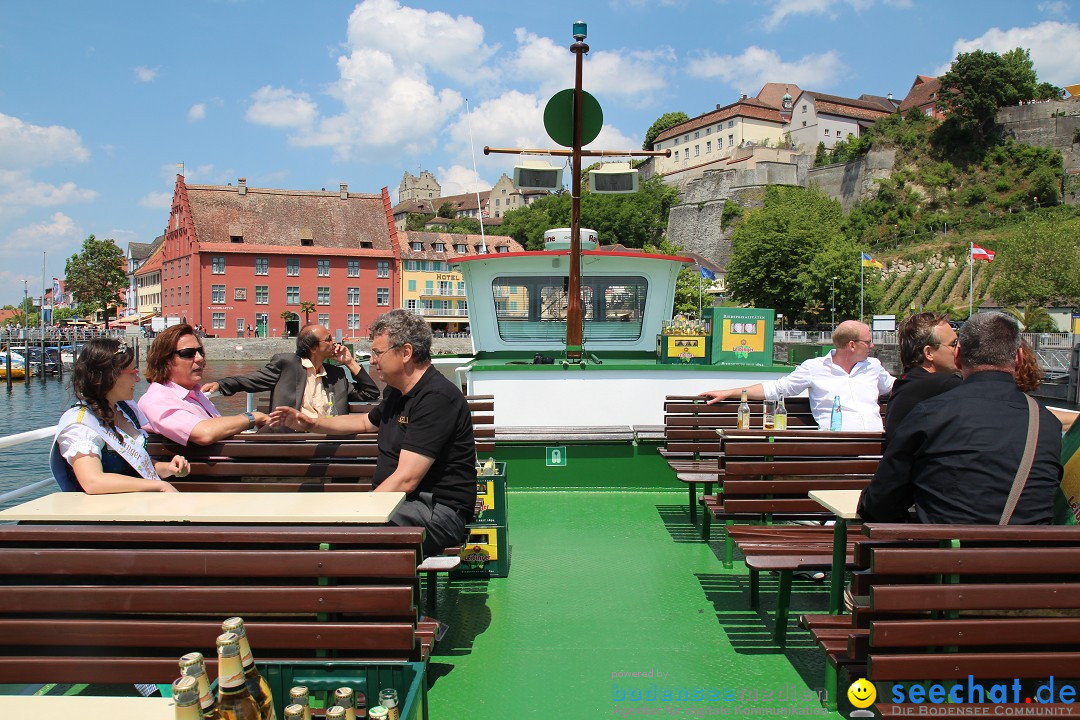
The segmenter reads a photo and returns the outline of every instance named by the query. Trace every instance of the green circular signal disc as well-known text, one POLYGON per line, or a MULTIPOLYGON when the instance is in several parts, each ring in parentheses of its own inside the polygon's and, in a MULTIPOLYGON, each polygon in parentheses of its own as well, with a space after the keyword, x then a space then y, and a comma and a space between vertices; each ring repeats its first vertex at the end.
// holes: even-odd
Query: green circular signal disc
MULTIPOLYGON (((546 105, 544 113, 544 125, 549 135, 554 142, 565 147, 573 147, 573 117, 574 89, 566 89, 555 94, 546 105)), ((596 139, 603 125, 603 113, 600 105, 596 99, 586 91, 582 91, 582 128, 581 145, 586 145, 596 139)))

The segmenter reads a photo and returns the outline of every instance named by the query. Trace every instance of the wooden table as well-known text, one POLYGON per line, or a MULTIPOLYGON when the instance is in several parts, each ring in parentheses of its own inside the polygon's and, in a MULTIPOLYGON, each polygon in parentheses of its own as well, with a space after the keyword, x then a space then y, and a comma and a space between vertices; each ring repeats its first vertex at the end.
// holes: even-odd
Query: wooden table
POLYGON ((81 720, 173 720, 175 715, 174 704, 172 698, 150 697, 50 696, 0 696, 0 718, 77 718, 81 720))
POLYGON ((834 528, 834 540, 830 594, 830 614, 839 614, 843 612, 843 594, 846 566, 847 524, 848 520, 858 520, 857 507, 862 490, 821 490, 808 492, 808 496, 836 515, 837 519, 834 528))
POLYGON ((299 523, 347 523, 384 524, 404 500, 405 494, 400 492, 322 493, 180 493, 140 492, 94 495, 77 492, 57 492, 2 511, 0 521, 70 522, 168 522, 270 524, 299 523))

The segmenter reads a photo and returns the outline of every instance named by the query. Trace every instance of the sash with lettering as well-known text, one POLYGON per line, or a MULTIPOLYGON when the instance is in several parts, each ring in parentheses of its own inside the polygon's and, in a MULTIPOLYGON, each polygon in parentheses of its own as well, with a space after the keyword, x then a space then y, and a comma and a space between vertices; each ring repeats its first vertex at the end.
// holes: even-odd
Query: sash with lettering
POLYGON ((1080 420, 1074 422, 1068 433, 1063 437, 1061 458, 1064 469, 1060 493, 1055 504, 1055 524, 1072 525, 1080 525, 1080 420))
MULTIPOLYGON (((97 416, 85 406, 76 405, 62 415, 57 425, 57 436, 67 427, 74 424, 85 425, 94 431, 105 443, 112 450, 145 479, 152 480, 159 480, 153 461, 145 450, 140 434, 133 437, 121 432, 122 442, 112 430, 105 428, 97 416)), ((69 487, 72 483, 73 475, 67 462, 61 455, 55 439, 49 460, 54 477, 64 491, 81 490, 76 480, 73 487, 69 487)), ((129 403, 123 401, 116 406, 139 428, 140 422, 137 412, 129 403)))

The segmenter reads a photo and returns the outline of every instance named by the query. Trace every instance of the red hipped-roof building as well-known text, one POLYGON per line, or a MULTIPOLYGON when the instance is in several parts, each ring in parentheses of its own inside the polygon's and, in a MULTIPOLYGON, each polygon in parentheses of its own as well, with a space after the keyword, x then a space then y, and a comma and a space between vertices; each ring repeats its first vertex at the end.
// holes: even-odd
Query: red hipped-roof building
POLYGON ((249 326, 265 335, 295 334, 306 319, 343 330, 346 335, 364 333, 377 315, 397 305, 400 283, 387 188, 376 194, 354 193, 343 183, 338 192, 250 188, 242 177, 236 186, 190 185, 178 174, 161 256, 161 315, 204 327, 207 333, 229 337, 244 336, 249 326), (316 306, 307 319, 301 309, 301 302, 316 306))

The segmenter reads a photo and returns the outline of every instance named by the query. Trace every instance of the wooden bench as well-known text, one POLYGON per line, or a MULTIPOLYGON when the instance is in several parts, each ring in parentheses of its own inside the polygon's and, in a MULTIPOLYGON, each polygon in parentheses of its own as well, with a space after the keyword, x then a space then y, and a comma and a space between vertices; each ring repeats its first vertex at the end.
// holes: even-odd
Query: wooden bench
MULTIPOLYGON (((1080 528, 1044 526, 897 525, 866 523, 855 548, 853 581, 854 609, 846 624, 838 617, 808 616, 802 619, 827 654, 829 692, 838 690, 840 673, 880 683, 941 683, 948 687, 971 676, 982 682, 1046 679, 1053 675, 1057 687, 1080 679, 1080 528)), ((915 704, 877 703, 876 708, 886 717, 918 713, 915 704)))
POLYGON ((214 666, 214 640, 225 617, 243 616, 257 659, 335 659, 365 661, 416 661, 425 658, 435 629, 417 626, 418 564, 423 536, 421 528, 293 525, 256 526, 96 524, 0 525, 0 683, 169 683, 177 674, 177 657, 193 650, 203 652, 214 666))
POLYGON ((724 565, 732 566, 734 546, 741 549, 749 572, 751 607, 758 607, 760 572, 778 572, 780 577, 774 638, 781 645, 785 641, 793 573, 800 571, 826 571, 840 558, 834 555, 834 529, 823 525, 834 516, 807 495, 811 490, 859 490, 867 485, 880 461, 883 433, 852 432, 724 430, 721 436, 721 455, 717 461, 724 478, 721 490, 716 496, 704 496, 703 538, 708 540, 712 519, 723 520, 725 527, 724 565), (819 526, 773 524, 783 520, 806 520, 822 522, 819 526))
MULTIPOLYGON (((712 405, 707 405, 707 400, 698 396, 673 396, 665 398, 663 436, 665 444, 659 451, 679 480, 688 486, 688 505, 691 522, 697 524, 698 485, 703 486, 703 494, 708 495, 720 472, 716 461, 720 454, 720 440, 716 432, 719 428, 736 428, 739 399, 721 401, 712 405)), ((790 428, 816 428, 807 397, 785 399, 790 428)), ((764 403, 756 401, 750 404, 751 416, 760 428, 764 403)))
MULTIPOLYGON (((186 456, 191 464, 190 474, 184 478, 169 478, 179 490, 206 492, 344 492, 370 490, 378 454, 376 433, 335 436, 312 433, 280 432, 259 432, 238 435, 233 438, 208 445, 181 445, 153 434, 146 448, 155 460, 166 460, 177 454, 186 456)), ((485 458, 495 451, 494 396, 466 396, 472 417, 478 458, 485 458)))
MULTIPOLYGON (((203 446, 193 445, 182 446, 154 434, 146 447, 153 458, 165 461, 177 453, 187 457, 192 466, 189 476, 169 479, 180 491, 201 492, 370 492, 378 454, 376 433, 339 436, 310 433, 284 432, 257 432, 203 446)), ((478 458, 484 459, 495 452, 494 395, 466 396, 472 417, 478 458)), ((458 565, 448 559, 429 562, 418 570, 427 578, 426 609, 429 614, 436 609, 438 575, 447 573, 458 565)), ((451 547, 443 551, 447 557, 459 555, 460 547, 451 547)), ((360 411, 373 406, 350 404, 351 411, 360 411)), ((481 511, 481 503, 478 498, 476 513, 481 511)))

